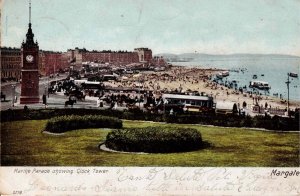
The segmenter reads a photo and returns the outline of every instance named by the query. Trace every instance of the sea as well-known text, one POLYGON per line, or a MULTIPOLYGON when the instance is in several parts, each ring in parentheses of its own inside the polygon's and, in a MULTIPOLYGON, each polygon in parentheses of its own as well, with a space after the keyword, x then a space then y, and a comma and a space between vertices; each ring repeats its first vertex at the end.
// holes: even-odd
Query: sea
POLYGON ((187 66, 205 68, 214 68, 228 70, 230 71, 230 75, 222 80, 229 82, 235 80, 237 81, 238 88, 241 87, 247 86, 247 90, 250 90, 249 85, 250 81, 254 80, 268 82, 271 87, 270 91, 259 91, 262 95, 267 95, 280 98, 280 93, 283 99, 288 99, 288 94, 287 81, 290 80, 289 89, 289 99, 292 100, 300 101, 300 85, 299 81, 300 73, 299 74, 300 66, 300 57, 285 57, 269 56, 241 56, 237 57, 233 56, 210 56, 198 58, 188 62, 170 62, 174 65, 187 66), (298 73, 298 78, 288 77, 288 72, 298 73), (255 80, 252 75, 256 75, 257 77, 255 80))

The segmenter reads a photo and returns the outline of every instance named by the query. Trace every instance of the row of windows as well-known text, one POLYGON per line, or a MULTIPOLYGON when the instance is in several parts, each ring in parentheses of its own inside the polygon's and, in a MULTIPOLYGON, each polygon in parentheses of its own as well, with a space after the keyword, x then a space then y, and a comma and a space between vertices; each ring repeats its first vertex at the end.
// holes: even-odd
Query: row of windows
POLYGON ((118 56, 106 57, 92 56, 83 56, 83 60, 85 58, 92 58, 107 59, 138 59, 138 56, 133 57, 129 56, 118 56))
POLYGON ((3 75, 0 77, 6 78, 19 77, 20 75, 20 73, 6 71, 2 71, 1 75, 3 75))
POLYGON ((3 57, 2 55, 1 61, 21 61, 21 57, 20 56, 18 57, 3 57))
POLYGON ((16 69, 21 68, 21 64, 7 64, 9 65, 5 64, 7 65, 2 65, 1 68, 4 69, 13 69, 18 68, 16 69))
POLYGON ((212 106, 212 102, 210 101, 199 101, 193 100, 177 99, 166 99, 168 100, 168 104, 178 104, 182 105, 189 104, 193 106, 201 106, 210 107, 212 106))
POLYGON ((109 62, 136 62, 139 60, 137 59, 106 59, 108 58, 104 59, 88 58, 82 60, 85 61, 93 61, 93 62, 97 61, 102 62, 100 61, 109 62))
POLYGON ((12 52, 14 51, 9 52, 1 51, 1 55, 21 55, 21 53, 19 52, 12 52))

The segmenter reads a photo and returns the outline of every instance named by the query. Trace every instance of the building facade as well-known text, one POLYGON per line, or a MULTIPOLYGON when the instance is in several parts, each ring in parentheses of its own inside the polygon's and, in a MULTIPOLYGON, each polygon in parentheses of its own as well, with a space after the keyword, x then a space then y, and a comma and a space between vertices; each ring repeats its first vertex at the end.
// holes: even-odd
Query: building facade
POLYGON ((89 61, 91 62, 108 63, 121 64, 119 65, 127 64, 131 63, 138 62, 138 57, 136 53, 132 52, 123 51, 115 52, 99 52, 93 51, 91 52, 86 52, 82 53, 82 61, 85 62, 89 61))
POLYGON ((77 67, 82 65, 83 62, 91 62, 104 63, 108 63, 116 65, 126 65, 132 63, 150 63, 152 58, 152 52, 150 49, 146 48, 137 48, 133 51, 114 51, 108 50, 98 51, 92 50, 94 51, 89 51, 83 48, 84 49, 75 48, 74 50, 70 49, 67 52, 68 60, 73 63, 73 65, 77 67))
MULTIPOLYGON (((2 47, 0 51, 1 59, 1 78, 2 82, 9 81, 7 80, 19 81, 21 78, 21 63, 22 65, 21 56, 21 49, 19 48, 14 48, 2 47)), ((46 51, 40 50, 39 53, 38 63, 39 75, 46 76, 48 76, 58 72, 67 68, 69 68, 69 61, 67 52, 64 53, 60 52, 50 51, 46 51)))
POLYGON ((58 52, 50 51, 40 51, 39 56, 40 56, 39 61, 39 71, 41 75, 45 76, 49 76, 53 74, 64 70, 69 67, 69 65, 67 53, 58 52))
POLYGON ((139 62, 148 63, 152 60, 152 50, 151 50, 148 48, 135 48, 134 51, 135 52, 137 53, 139 58, 139 62))
POLYGON ((4 81, 10 80, 19 81, 21 78, 21 50, 18 48, 10 48, 4 47, 0 49, 1 61, 1 67, 0 65, 1 73, 1 80, 4 81))
POLYGON ((160 57, 158 56, 154 56, 151 61, 151 65, 152 64, 156 66, 167 66, 168 64, 166 60, 161 56, 160 57))
MULTIPOLYGON (((107 63, 117 65, 127 65, 133 63, 142 63, 146 65, 162 66, 166 65, 166 61, 161 57, 152 57, 152 51, 147 48, 135 48, 134 51, 113 51, 109 50, 99 51, 89 51, 83 48, 84 49, 75 48, 74 50, 70 49, 65 52, 46 51, 42 50, 39 51, 38 65, 39 75, 44 76, 49 76, 60 71, 60 70, 64 70, 72 65, 74 69, 80 69, 83 62, 88 62, 107 63)), ((21 77, 21 48, 5 48, 1 48, 1 75, 2 81, 11 80, 19 81, 21 77)))

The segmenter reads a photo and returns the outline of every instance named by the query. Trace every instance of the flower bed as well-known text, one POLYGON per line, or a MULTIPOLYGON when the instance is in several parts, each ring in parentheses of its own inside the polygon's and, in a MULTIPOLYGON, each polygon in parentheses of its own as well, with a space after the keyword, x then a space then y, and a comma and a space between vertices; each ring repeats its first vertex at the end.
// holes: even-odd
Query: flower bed
POLYGON ((47 131, 55 133, 62 133, 70 130, 88 128, 122 128, 122 122, 121 120, 117 118, 98 115, 86 115, 82 116, 74 115, 70 115, 68 116, 60 116, 49 119, 44 130, 47 131))
POLYGON ((196 129, 188 128, 177 128, 159 127, 161 128, 153 127, 147 127, 145 128, 138 128, 119 130, 115 130, 111 132, 107 135, 105 145, 109 148, 113 150, 131 152, 139 152, 160 153, 183 152, 187 151, 191 151, 199 149, 204 146, 202 141, 201 134, 196 129))

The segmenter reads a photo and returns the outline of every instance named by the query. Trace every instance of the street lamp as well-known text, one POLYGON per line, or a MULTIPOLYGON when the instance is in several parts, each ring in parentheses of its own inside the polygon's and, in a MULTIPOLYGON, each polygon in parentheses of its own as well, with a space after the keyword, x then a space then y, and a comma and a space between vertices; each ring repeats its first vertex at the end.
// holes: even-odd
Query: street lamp
POLYGON ((49 99, 49 77, 50 77, 48 73, 47 82, 47 93, 49 99))
POLYGON ((44 94, 47 95, 47 85, 45 83, 44 90, 44 94))
POLYGON ((167 99, 164 99, 163 102, 163 108, 164 118, 166 115, 166 110, 165 106, 168 102, 167 99))
POLYGON ((143 87, 142 83, 143 81, 140 77, 139 79, 139 108, 140 108, 141 94, 140 92, 142 87, 143 87))
POLYGON ((291 83, 289 79, 289 75, 290 76, 288 72, 287 76, 288 74, 288 78, 286 84, 287 84, 288 94, 287 108, 287 111, 289 117, 289 84, 291 83))
POLYGON ((46 85, 45 83, 45 86, 43 98, 43 102, 46 102, 44 103, 45 105, 45 109, 46 107, 46 103, 47 105, 46 101, 47 91, 48 93, 48 97, 49 99, 49 94, 47 86, 48 86, 48 84, 46 85))
POLYGON ((57 60, 58 56, 56 55, 55 56, 54 70, 54 75, 55 85, 57 83, 56 80, 56 68, 57 60))
POLYGON ((12 107, 14 107, 15 99, 15 91, 16 85, 12 85, 12 107))

